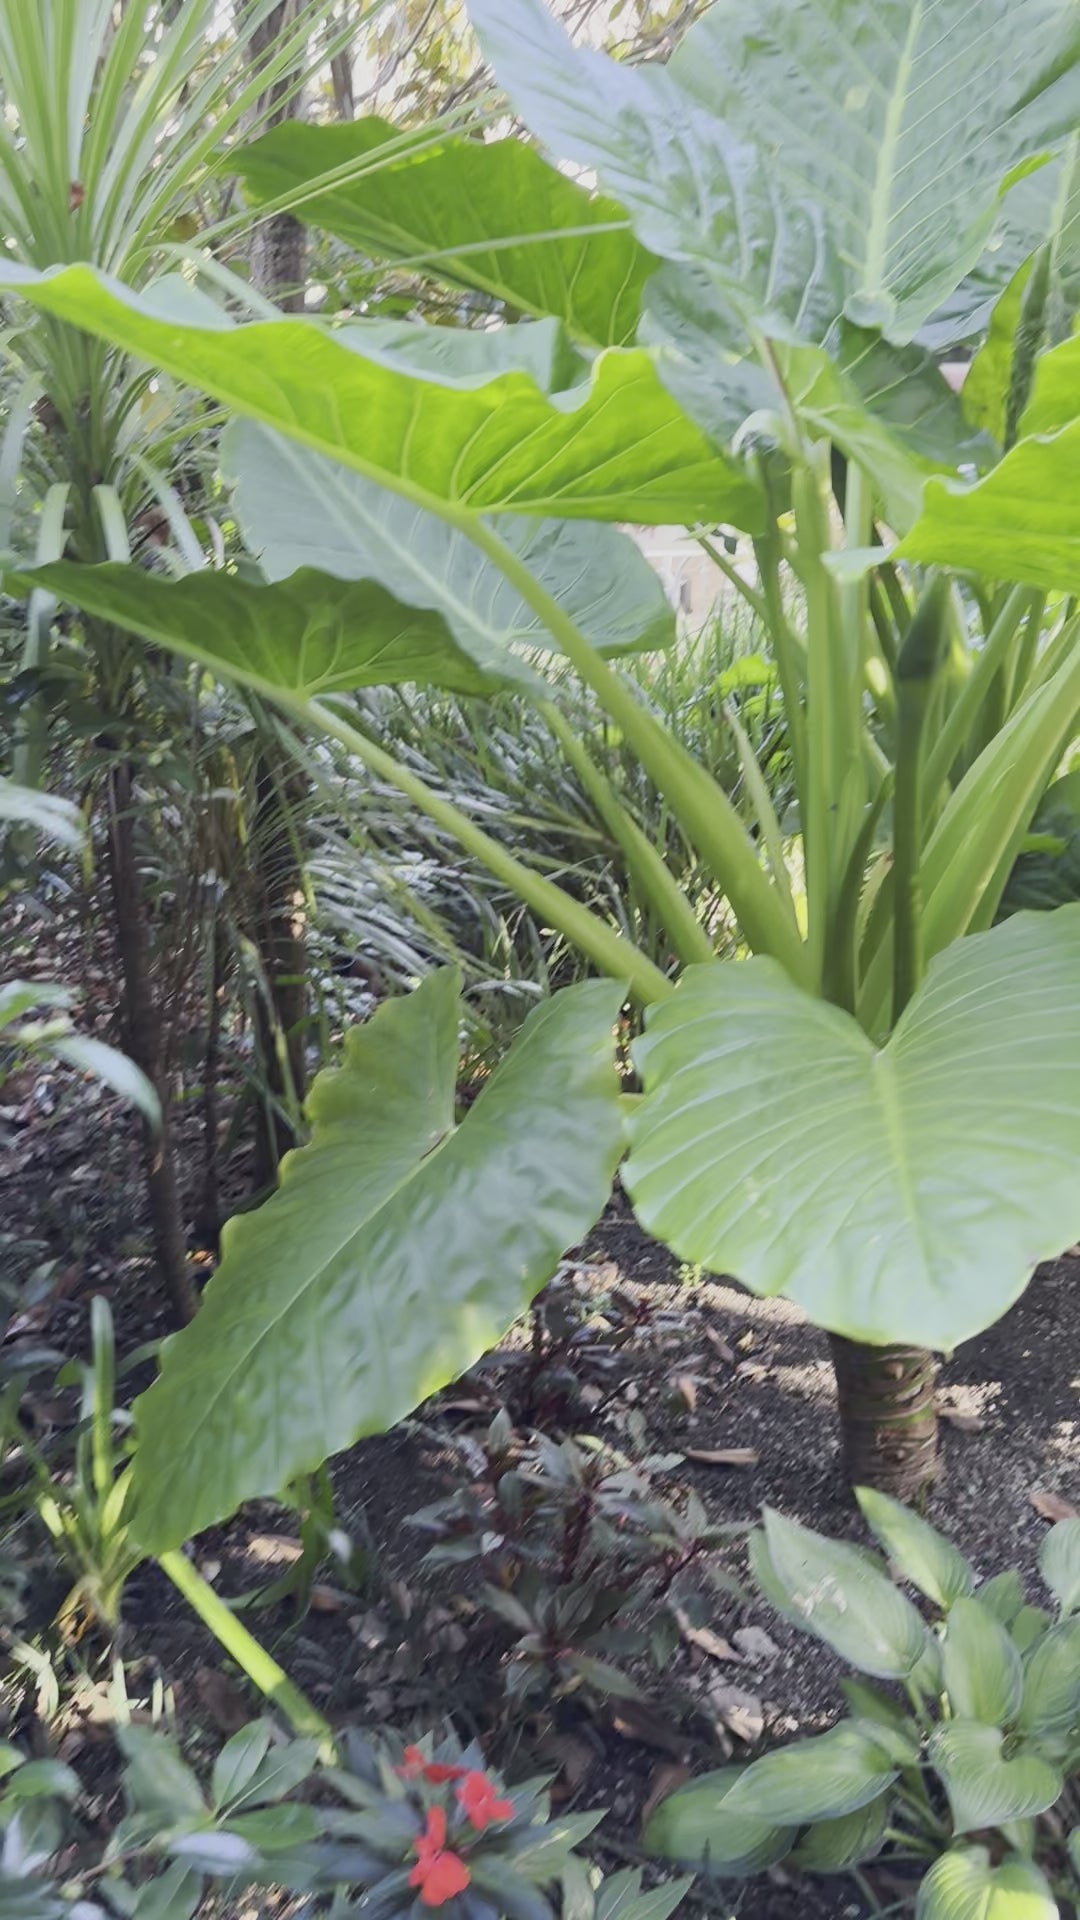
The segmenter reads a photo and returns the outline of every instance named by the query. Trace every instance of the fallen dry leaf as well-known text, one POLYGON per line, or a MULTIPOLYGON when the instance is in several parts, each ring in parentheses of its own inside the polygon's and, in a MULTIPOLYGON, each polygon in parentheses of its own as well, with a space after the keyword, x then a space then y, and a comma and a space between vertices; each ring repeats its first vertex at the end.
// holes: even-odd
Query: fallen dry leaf
POLYGON ((688 1374, 681 1374, 673 1377, 671 1384, 674 1392, 684 1403, 691 1414, 696 1411, 698 1394, 697 1383, 693 1376, 688 1374))
POLYGON ((286 1566, 294 1564, 301 1556, 303 1549, 300 1541, 296 1538, 266 1534, 256 1534, 249 1537, 245 1547, 246 1555, 262 1565, 275 1566, 286 1566))
POLYGON ((686 1782, 690 1776, 690 1767, 677 1763, 662 1763, 653 1774, 648 1793, 641 1810, 641 1824, 643 1829, 658 1805, 686 1782))
POLYGON ((1052 1491, 1036 1489, 1029 1494, 1030 1504, 1041 1517, 1051 1522, 1080 1517, 1077 1507, 1062 1496, 1052 1491))
POLYGON ((741 1741, 752 1744, 759 1740, 764 1730, 764 1711, 759 1696, 738 1687, 715 1681, 709 1690, 709 1703, 723 1725, 741 1741))
POLYGON ((705 1335, 722 1359, 729 1364, 735 1364, 736 1357, 735 1352, 730 1344, 716 1329, 706 1326, 704 1330, 705 1335))
POLYGON ((683 1449, 685 1458, 696 1463, 737 1468, 748 1468, 757 1464, 760 1457, 758 1449, 752 1448, 701 1449, 688 1447, 683 1449))
POLYGON ((218 1669, 202 1665, 196 1672, 194 1681, 195 1689, 202 1710, 223 1734, 231 1735, 247 1724, 253 1716, 247 1700, 230 1678, 218 1669))
POLYGON ((626 1699, 610 1705, 611 1726, 624 1739, 638 1741, 671 1754, 681 1762, 687 1755, 687 1742, 678 1727, 665 1719, 646 1702, 626 1699))
POLYGON ((682 1609, 676 1608, 673 1614, 685 1643, 697 1648, 717 1660, 739 1663, 741 1656, 729 1642, 709 1628, 694 1626, 682 1609))
POLYGON ((986 1423, 981 1416, 955 1408, 946 1406, 938 1408, 939 1416, 956 1430, 965 1433, 977 1433, 985 1431, 986 1423))
POLYGON ((346 1611, 354 1607, 356 1603, 356 1596, 343 1591, 325 1583, 316 1583, 310 1588, 309 1603, 313 1611, 327 1613, 336 1613, 346 1611))

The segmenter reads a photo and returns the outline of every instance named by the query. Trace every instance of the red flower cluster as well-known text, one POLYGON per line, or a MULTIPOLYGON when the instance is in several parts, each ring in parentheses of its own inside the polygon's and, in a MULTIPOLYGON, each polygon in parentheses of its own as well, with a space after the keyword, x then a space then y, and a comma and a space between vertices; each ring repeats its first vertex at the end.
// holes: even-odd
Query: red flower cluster
POLYGON ((459 1855, 445 1848, 447 1817, 443 1807, 435 1806, 428 1811, 426 1830, 413 1842, 419 1860, 409 1875, 409 1885, 418 1888, 422 1904, 432 1907, 441 1906, 468 1887, 471 1879, 469 1869, 459 1855))
MULTIPOLYGON (((404 1749, 403 1764, 396 1769, 403 1779, 439 1785, 456 1780, 455 1797, 474 1833, 482 1833, 490 1824, 513 1818, 513 1802, 499 1797, 494 1781, 483 1771, 427 1761, 418 1746, 409 1746, 404 1749)), ((427 1907, 440 1907, 466 1889, 472 1881, 468 1865, 460 1855, 447 1847, 447 1812, 440 1804, 428 1810, 425 1829, 413 1843, 418 1861, 409 1874, 409 1885, 419 1889, 420 1902, 427 1907)))

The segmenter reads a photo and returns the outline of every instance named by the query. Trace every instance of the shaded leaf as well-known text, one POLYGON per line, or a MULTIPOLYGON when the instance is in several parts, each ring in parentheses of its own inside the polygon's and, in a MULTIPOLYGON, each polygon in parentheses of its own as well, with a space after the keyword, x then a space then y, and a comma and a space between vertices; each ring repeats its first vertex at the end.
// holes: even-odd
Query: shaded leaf
POLYGON ((765 1531, 772 1568, 792 1614, 807 1631, 823 1641, 864 1672, 881 1677, 906 1677, 916 1668, 925 1651, 928 1637, 926 1625, 910 1602, 864 1552, 847 1544, 831 1540, 766 1508, 765 1531))
POLYGON ((873 1343, 904 1339, 916 1322, 927 1345, 949 1349, 990 1323, 1020 1295, 1037 1261, 1059 1254, 1080 1232, 1080 1191, 1074 1171, 1080 1140, 1073 1089, 1080 1069, 1080 1007, 1074 989, 1080 957, 1080 907, 1068 906, 1051 915, 1018 915, 992 931, 957 942, 936 958, 887 1044, 878 1050, 850 1016, 797 990, 775 962, 763 960, 687 968, 676 994, 652 1012, 635 1052, 646 1094, 630 1116, 631 1154, 623 1178, 642 1226, 687 1261, 733 1276, 759 1294, 784 1293, 830 1330, 873 1343))
MULTIPOLYGON (((406 606, 429 608, 441 614, 459 648, 486 673, 538 684, 522 650, 550 650, 554 644, 547 629, 517 591, 464 534, 370 480, 249 422, 236 422, 224 437, 223 463, 234 484, 237 516, 247 541, 270 579, 279 580, 301 567, 314 567, 341 580, 376 580, 406 606)), ((504 517, 498 525, 501 537, 602 653, 667 646, 674 637, 675 620, 658 577, 634 542, 611 527, 504 517)))
POLYGON ((793 1863, 802 1871, 827 1874, 847 1871, 876 1854, 882 1843, 891 1812, 890 1797, 884 1794, 852 1812, 831 1820, 815 1823, 801 1840, 792 1857, 793 1863))
POLYGON ((1080 1608, 1080 1518, 1060 1520, 1044 1537, 1039 1546, 1038 1565, 1043 1579, 1057 1600, 1061 1613, 1067 1615, 1080 1608))
POLYGON ((739 1878, 751 1876, 780 1860, 789 1851, 795 1836, 795 1828, 777 1826, 759 1817, 754 1809, 728 1814, 725 1803, 728 1795, 743 1773, 742 1767, 728 1767, 704 1776, 664 1799, 645 1824, 643 1841, 646 1851, 722 1878, 739 1878))
POLYGON ((794 1742, 752 1763, 725 1797, 725 1811, 790 1826, 839 1817, 854 1812, 884 1793, 900 1772, 870 1733, 864 1731, 854 1722, 845 1722, 820 1736, 794 1742))
POLYGON ((1041 1634, 1026 1651, 1023 1666, 1023 1696, 1018 1725, 1026 1731, 1048 1734, 1067 1734, 1080 1724, 1080 1619, 1074 1616, 1041 1634))
POLYGON ((155 1550, 176 1544, 257 1493, 271 1493, 361 1435, 383 1430, 471 1365, 496 1341, 595 1219, 606 1199, 622 1139, 611 1030, 623 989, 601 981, 572 988, 538 1009, 459 1127, 454 1126, 458 1009, 456 976, 444 971, 349 1033, 342 1067, 319 1074, 310 1097, 312 1144, 285 1159, 281 1190, 262 1207, 227 1224, 221 1261, 192 1327, 165 1342, 160 1380, 136 1402, 135 1530, 155 1550))
POLYGON ((207 1809, 197 1778, 182 1760, 175 1743, 164 1734, 132 1724, 116 1728, 116 1739, 125 1760, 124 1781, 132 1805, 140 1811, 160 1813, 170 1822, 190 1816, 205 1816, 207 1809))
POLYGON ((428 129, 411 146, 399 128, 374 117, 347 124, 316 126, 288 120, 229 157, 255 205, 305 187, 296 215, 306 223, 334 234, 361 253, 430 271, 438 278, 485 293, 524 313, 559 316, 574 336, 599 347, 633 340, 643 287, 656 262, 627 229, 626 215, 616 202, 598 197, 547 164, 533 148, 516 138, 485 142, 456 135, 434 141, 428 129), (339 176, 318 187, 321 175, 339 176))

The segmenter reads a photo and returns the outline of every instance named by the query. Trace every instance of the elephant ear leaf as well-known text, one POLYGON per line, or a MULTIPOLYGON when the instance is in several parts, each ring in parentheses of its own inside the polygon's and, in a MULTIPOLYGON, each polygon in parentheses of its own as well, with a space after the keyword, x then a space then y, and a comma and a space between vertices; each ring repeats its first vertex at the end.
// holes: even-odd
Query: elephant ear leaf
POLYGON ((491 1348, 551 1276, 565 1248, 581 1239, 604 1205, 619 1155, 623 1129, 611 1034, 623 989, 607 981, 571 987, 533 1012, 511 1050, 459 1126, 454 1118, 459 1012, 457 977, 449 970, 431 975, 413 994, 389 1002, 347 1037, 342 1066, 318 1074, 309 1099, 312 1141, 283 1162, 281 1188, 263 1207, 226 1224, 222 1259, 193 1324, 165 1343, 160 1377, 136 1403, 133 1527, 141 1545, 160 1553, 231 1513, 246 1498, 272 1494, 362 1435, 385 1430, 491 1348))
POLYGON ((255 205, 295 195, 297 217, 363 253, 428 272, 454 285, 469 288, 524 314, 560 317, 573 337, 596 347, 628 344, 634 338, 644 284, 657 262, 628 229, 626 213, 616 202, 598 196, 549 165, 536 150, 517 139, 481 141, 459 135, 433 140, 429 129, 408 142, 396 127, 375 117, 346 124, 318 126, 288 120, 229 158, 255 205))
POLYGON ((798 990, 773 961, 763 959, 688 968, 676 993, 657 1009, 635 1051, 646 1094, 634 1113, 625 1182, 641 1224, 686 1260, 733 1276, 760 1294, 785 1294, 819 1324, 848 1337, 887 1344, 917 1320, 927 1345, 948 1350, 991 1323, 1019 1296, 1038 1260, 1053 1257, 1080 1236, 1080 1198, 1075 1177, 1080 1125, 1074 1090, 1080 1067, 1080 904, 1049 914, 1022 914, 991 930, 955 942, 936 958, 886 1045, 878 1049, 852 1017, 798 990))
POLYGON ((643 242, 668 259, 700 262, 744 311, 788 322, 809 339, 831 300, 857 325, 879 328, 894 342, 907 342, 976 264, 995 231, 1003 182, 1018 164, 1062 142, 1075 124, 1078 101, 1077 47, 1071 0, 984 0, 973 36, 970 0, 828 0, 814 6, 783 0, 734 0, 708 9, 687 34, 666 68, 629 68, 571 43, 543 0, 470 0, 469 13, 497 77, 533 132, 557 155, 594 168, 602 187, 624 203, 643 242))

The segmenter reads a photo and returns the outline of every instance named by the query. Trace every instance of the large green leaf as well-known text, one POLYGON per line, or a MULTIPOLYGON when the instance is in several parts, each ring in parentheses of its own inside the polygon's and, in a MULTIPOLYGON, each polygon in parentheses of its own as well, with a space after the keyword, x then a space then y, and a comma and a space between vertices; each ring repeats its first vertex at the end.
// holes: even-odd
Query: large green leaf
POLYGON ((799 1740, 752 1763, 726 1795, 724 1811, 792 1826, 822 1819, 834 1819, 856 1811, 883 1794, 900 1772, 870 1732, 854 1722, 844 1722, 820 1736, 799 1740))
POLYGON ((920 1885, 916 1908, 916 1920, 1059 1920, 1060 1910, 1044 1877, 1031 1861, 1016 1856, 993 1867, 987 1848, 979 1847, 948 1852, 940 1856, 929 1869, 920 1885))
POLYGON ((524 370, 437 380, 408 366, 399 343, 390 349, 383 329, 336 332, 316 320, 287 318, 235 326, 206 302, 163 283, 142 297, 84 265, 36 273, 10 265, 0 271, 1 287, 208 392, 236 412, 272 427, 405 495, 415 504, 454 513, 460 524, 472 513, 537 513, 569 518, 658 523, 730 521, 754 529, 762 524, 761 496, 744 471, 712 445, 676 406, 644 350, 610 350, 597 358, 589 382, 549 397, 524 370))
POLYGON ((951 1608, 945 1633, 942 1678, 954 1715, 1001 1727, 1011 1725, 1019 1709, 1023 1692, 1023 1674, 1020 1654, 1006 1628, 976 1598, 960 1597, 951 1608))
POLYGON ((865 1520, 903 1576, 944 1610, 960 1597, 970 1594, 975 1584, 974 1572, 964 1556, 929 1523, 905 1504, 878 1490, 866 1487, 857 1487, 856 1497, 865 1520))
POLYGON ((927 1648, 928 1631, 919 1613, 868 1554, 846 1543, 832 1540, 773 1511, 765 1509, 765 1530, 770 1568, 792 1617, 861 1671, 883 1678, 908 1678, 918 1666, 927 1648))
POLYGON ((1025 1655, 1023 1700, 1019 1720, 1022 1729, 1045 1735, 1074 1735, 1080 1726, 1080 1618, 1071 1616, 1040 1636, 1025 1655))
POLYGON ((826 1874, 846 1872, 877 1853, 882 1845, 892 1812, 889 1796, 882 1795, 850 1813, 812 1825, 795 1850, 793 1861, 800 1871, 826 1874))
POLYGON ((928 1757, 945 1786, 956 1832, 962 1834, 1036 1815, 1051 1807, 1064 1791, 1062 1772, 1036 1751, 1020 1751, 1006 1758, 1005 1736, 998 1727, 958 1718, 940 1725, 929 1742, 928 1757))
MULTIPOLYGON (((461 532, 372 481, 251 422, 235 422, 225 437, 222 460, 235 489, 235 510, 246 539, 270 579, 280 579, 307 565, 344 580, 377 580, 408 605, 437 609, 462 649, 486 670, 535 680, 520 650, 551 648, 551 635, 507 580, 461 532)), ((608 526, 504 517, 498 532, 602 653, 667 646, 675 637, 675 617, 658 577, 631 539, 608 526)))
POLYGON ((661 1801, 645 1825, 642 1842, 648 1852, 723 1878, 739 1878, 755 1874, 776 1863, 790 1850, 797 1829, 775 1825, 748 1812, 727 1813, 724 1800, 745 1769, 733 1765, 694 1780, 661 1801))
POLYGON ((449 282, 485 293, 521 312, 560 317, 575 337, 597 346, 628 344, 634 337, 644 283, 656 262, 627 229, 627 215, 617 203, 595 195, 551 166, 519 139, 484 141, 450 135, 434 140, 429 132, 404 139, 399 129, 376 117, 347 124, 316 126, 288 120, 230 158, 256 206, 287 195, 296 198, 297 217, 331 233, 363 253, 430 272, 449 282))
POLYGON ((1080 1063, 1080 905, 1045 915, 1019 915, 994 930, 956 943, 935 959, 887 1045, 878 1050, 851 1017, 797 990, 774 963, 761 960, 688 969, 676 994, 653 1014, 636 1052, 647 1096, 633 1115, 626 1183, 642 1225, 687 1260, 735 1277, 760 1294, 784 1293, 824 1327, 863 1341, 912 1340, 947 1350, 992 1322, 1019 1296, 1036 1264, 1080 1237, 1080 1108, 1076 1096, 1080 1063))
POLYGON ((1080 419, 1059 430, 1022 438, 984 479, 968 486, 932 477, 925 486, 921 515, 895 551, 895 557, 971 571, 987 576, 1070 593, 1080 592, 1080 526, 1072 504, 1080 483, 1080 419))
POLYGON ((515 662, 509 650, 501 658, 497 646, 463 651, 440 611, 405 606, 373 579, 342 580, 306 567, 273 584, 262 584, 228 573, 203 571, 172 581, 135 565, 105 564, 92 568, 61 560, 29 576, 7 575, 11 585, 31 588, 41 583, 90 614, 117 623, 151 642, 180 652, 265 694, 284 689, 306 698, 368 686, 405 683, 432 684, 468 694, 490 692, 500 678, 514 677, 515 662))
POLYGON ((453 1124, 459 1009, 456 978, 444 971, 349 1033, 342 1067, 319 1074, 309 1100, 313 1142, 283 1162, 281 1189, 262 1208, 227 1223, 221 1261, 193 1325, 165 1343, 160 1378, 136 1404, 135 1531, 154 1553, 172 1547, 256 1494, 271 1494, 362 1434, 384 1430, 491 1347, 551 1274, 564 1249, 581 1238, 605 1202, 622 1140, 611 1031, 622 989, 604 981, 571 988, 532 1013, 516 1044, 458 1127, 453 1124))
POLYGON ((470 15, 498 78, 532 130, 557 154, 594 168, 602 185, 625 205, 644 243, 667 258, 704 263, 738 308, 796 324, 840 312, 897 340, 909 339, 978 260, 993 230, 1002 181, 1018 162, 1065 137, 1078 107, 1075 18, 1066 0, 985 0, 975 34, 968 0, 750 0, 713 6, 689 32, 666 69, 627 69, 590 50, 575 49, 541 0, 470 0, 470 15))

